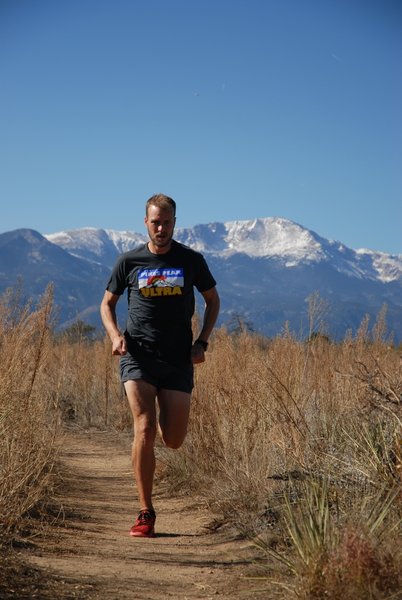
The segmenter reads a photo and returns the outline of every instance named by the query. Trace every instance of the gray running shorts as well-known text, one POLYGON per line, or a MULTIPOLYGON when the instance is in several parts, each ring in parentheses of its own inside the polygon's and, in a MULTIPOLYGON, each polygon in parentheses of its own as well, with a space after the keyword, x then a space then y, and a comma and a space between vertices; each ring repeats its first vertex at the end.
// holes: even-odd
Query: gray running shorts
POLYGON ((160 358, 151 353, 136 349, 133 353, 127 352, 127 354, 120 357, 120 376, 123 383, 130 380, 143 380, 153 385, 158 389, 162 389, 182 391, 190 394, 194 386, 193 371, 193 364, 173 365, 160 358))

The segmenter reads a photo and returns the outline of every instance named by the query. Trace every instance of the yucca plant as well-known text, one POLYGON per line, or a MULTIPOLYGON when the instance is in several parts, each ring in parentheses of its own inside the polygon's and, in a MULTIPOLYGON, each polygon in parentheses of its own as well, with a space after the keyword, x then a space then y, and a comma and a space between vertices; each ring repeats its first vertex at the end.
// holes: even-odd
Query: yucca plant
MULTIPOLYGON (((253 541, 268 557, 285 565, 292 577, 286 584, 287 591, 292 597, 307 600, 327 598, 331 600, 388 600, 397 596, 402 582, 400 574, 401 552, 391 547, 397 538, 401 521, 399 517, 395 517, 396 502, 400 493, 399 485, 390 490, 383 489, 370 501, 363 498, 357 514, 341 515, 332 498, 337 496, 332 492, 329 478, 318 481, 311 477, 302 482, 293 482, 284 496, 283 512, 285 548, 279 551, 271 546, 268 540, 260 536, 253 541)), ((283 581, 278 582, 275 578, 267 577, 267 582, 283 585, 283 581)))

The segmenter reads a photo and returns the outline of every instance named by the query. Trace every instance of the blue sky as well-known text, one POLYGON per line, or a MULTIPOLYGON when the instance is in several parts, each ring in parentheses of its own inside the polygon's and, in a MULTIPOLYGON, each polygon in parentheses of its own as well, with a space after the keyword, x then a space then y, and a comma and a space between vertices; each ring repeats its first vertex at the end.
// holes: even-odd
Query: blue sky
POLYGON ((0 232, 28 226, 44 233, 90 226, 143 232, 144 203, 151 194, 164 191, 178 202, 178 227, 210 222, 276 216, 289 218, 327 238, 339 240, 354 248, 364 247, 402 254, 402 2, 393 0, 0 0, 0 232))

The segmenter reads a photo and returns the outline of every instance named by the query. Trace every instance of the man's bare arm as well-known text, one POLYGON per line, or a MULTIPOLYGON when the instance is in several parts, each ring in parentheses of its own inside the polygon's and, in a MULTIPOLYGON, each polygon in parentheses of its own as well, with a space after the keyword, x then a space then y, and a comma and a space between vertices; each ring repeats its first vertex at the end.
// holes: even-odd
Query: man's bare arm
POLYGON ((219 313, 220 305, 220 299, 216 287, 214 287, 202 293, 203 297, 205 301, 205 307, 202 328, 198 336, 201 340, 208 341, 217 319, 219 313))
POLYGON ((120 297, 119 295, 116 295, 106 290, 101 303, 100 310, 102 321, 106 331, 110 338, 112 343, 112 355, 123 355, 127 353, 126 340, 118 328, 116 314, 116 305, 120 297))
MULTIPOLYGON (((197 338, 207 343, 215 324, 219 313, 220 305, 220 299, 216 287, 214 287, 202 293, 205 303, 205 307, 202 328, 197 338)), ((192 350, 192 360, 193 364, 203 363, 205 359, 204 350, 201 344, 194 343, 192 350)))

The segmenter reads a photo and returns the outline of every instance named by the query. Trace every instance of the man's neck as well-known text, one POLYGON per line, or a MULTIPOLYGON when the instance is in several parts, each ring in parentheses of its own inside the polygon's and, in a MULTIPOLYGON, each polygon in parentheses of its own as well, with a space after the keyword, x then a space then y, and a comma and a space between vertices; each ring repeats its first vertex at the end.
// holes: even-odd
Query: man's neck
POLYGON ((152 241, 149 241, 147 245, 149 250, 152 254, 161 255, 168 253, 170 251, 172 244, 172 240, 171 240, 168 245, 160 247, 155 245, 154 245, 152 241))

